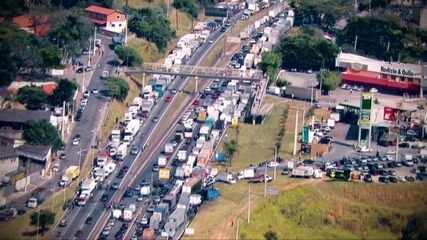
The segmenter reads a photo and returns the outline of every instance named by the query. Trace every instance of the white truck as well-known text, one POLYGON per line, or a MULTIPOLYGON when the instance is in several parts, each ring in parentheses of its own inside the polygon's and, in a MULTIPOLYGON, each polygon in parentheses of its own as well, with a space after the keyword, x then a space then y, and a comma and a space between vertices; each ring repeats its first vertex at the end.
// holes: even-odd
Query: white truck
POLYGON ((126 135, 131 135, 132 137, 136 135, 139 130, 141 123, 139 119, 133 119, 129 121, 130 122, 126 125, 125 132, 124 131, 126 137, 126 135))
POLYGON ((119 129, 116 129, 112 130, 110 137, 112 142, 120 142, 121 136, 121 131, 119 129))
POLYGON ((132 220, 133 216, 133 211, 131 209, 127 208, 123 209, 122 220, 123 218, 123 220, 128 222, 132 220))
POLYGON ((164 150, 165 154, 172 154, 174 150, 174 144, 172 143, 166 143, 165 148, 164 150))
POLYGON ((177 157, 179 161, 185 161, 187 157, 187 151, 183 150, 179 150, 177 154, 177 157))
POLYGON ((166 166, 168 161, 166 156, 162 155, 161 154, 158 158, 158 166, 160 167, 164 167, 166 166))
POLYGON ((93 195, 93 191, 96 189, 97 183, 94 178, 86 178, 81 184, 79 192, 79 196, 77 202, 78 205, 80 206, 84 206, 92 195, 93 195))
POLYGON ((255 169, 253 168, 247 168, 245 169, 239 173, 238 178, 239 179, 247 179, 254 178, 255 176, 255 169))
POLYGON ((149 196, 151 193, 151 186, 149 185, 143 185, 140 189, 140 195, 143 196, 149 196))
POLYGON ((122 143, 122 145, 121 143, 117 149, 116 157, 121 160, 123 160, 127 155, 128 145, 124 143, 122 143))
POLYGON ((92 175, 95 180, 97 183, 102 182, 104 181, 107 175, 104 169, 100 167, 95 167, 92 172, 92 175))

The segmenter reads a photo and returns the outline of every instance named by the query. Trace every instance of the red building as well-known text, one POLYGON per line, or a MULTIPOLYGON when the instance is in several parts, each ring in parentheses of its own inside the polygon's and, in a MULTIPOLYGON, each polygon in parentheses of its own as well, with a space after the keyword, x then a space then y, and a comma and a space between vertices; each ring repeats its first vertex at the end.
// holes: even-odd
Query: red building
POLYGON ((95 5, 90 5, 90 6, 85 9, 85 10, 89 15, 90 20, 95 24, 102 27, 106 30, 112 32, 120 33, 124 31, 124 30, 127 26, 127 20, 126 15, 116 10, 102 7, 95 5))
POLYGON ((336 66, 346 70, 341 74, 342 82, 354 85, 362 85, 384 89, 406 92, 420 92, 420 85, 422 81, 422 65, 414 64, 407 64, 395 62, 387 62, 369 58, 353 54, 341 53, 336 57, 336 66))

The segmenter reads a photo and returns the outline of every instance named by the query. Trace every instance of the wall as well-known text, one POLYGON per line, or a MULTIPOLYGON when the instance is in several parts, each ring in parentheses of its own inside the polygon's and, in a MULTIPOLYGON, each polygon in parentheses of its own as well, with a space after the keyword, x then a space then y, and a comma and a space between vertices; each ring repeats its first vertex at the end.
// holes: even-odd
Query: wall
POLYGON ((18 157, 13 157, 9 158, 0 160, 0 176, 4 176, 9 173, 17 170, 19 166, 19 162, 18 157))

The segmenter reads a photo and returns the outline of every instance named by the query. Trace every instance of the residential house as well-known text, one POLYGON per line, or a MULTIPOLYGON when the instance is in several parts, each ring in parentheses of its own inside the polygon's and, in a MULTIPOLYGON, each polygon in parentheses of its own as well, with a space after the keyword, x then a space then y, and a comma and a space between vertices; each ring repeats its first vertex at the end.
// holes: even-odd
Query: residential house
POLYGON ((116 10, 102 7, 95 5, 91 5, 85 9, 89 15, 89 19, 95 24, 99 26, 103 29, 107 31, 116 33, 120 33, 124 32, 127 26, 127 20, 126 15, 116 10))
POLYGON ((52 123, 56 117, 52 116, 50 111, 36 110, 5 110, 0 112, 0 128, 11 128, 17 130, 23 130, 26 125, 27 125, 28 121, 37 121, 46 120, 52 123))
POLYGON ((7 88, 8 92, 14 95, 15 95, 18 93, 19 89, 26 86, 35 87, 40 87, 43 92, 47 95, 52 95, 54 91, 57 87, 58 85, 57 83, 53 81, 41 82, 37 82, 19 81, 13 81, 7 88))
POLYGON ((51 146, 45 145, 35 145, 25 144, 15 149, 24 168, 27 169, 27 175, 34 172, 39 172, 43 177, 46 172, 50 167, 52 159, 52 150, 51 146))
POLYGON ((50 25, 48 16, 30 16, 29 14, 26 14, 12 18, 12 23, 16 25, 19 28, 23 30, 33 34, 39 37, 43 37, 47 35, 50 29, 50 25))
POLYGON ((15 148, 20 146, 24 144, 25 142, 25 140, 23 140, 23 131, 21 130, 15 130, 11 128, 0 128, 0 146, 4 147, 8 147, 15 148))
POLYGON ((19 160, 18 155, 12 147, 10 147, 0 146, 0 178, 1 178, 17 171, 19 167, 19 160))

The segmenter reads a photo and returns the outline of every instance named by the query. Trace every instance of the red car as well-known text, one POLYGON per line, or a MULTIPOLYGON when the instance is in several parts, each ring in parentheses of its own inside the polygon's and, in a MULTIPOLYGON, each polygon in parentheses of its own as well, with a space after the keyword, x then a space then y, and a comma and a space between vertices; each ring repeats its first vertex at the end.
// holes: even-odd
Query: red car
POLYGON ((172 98, 173 97, 169 95, 165 97, 165 102, 171 102, 172 98))
POLYGON ((193 102, 193 106, 197 106, 196 107, 200 105, 198 104, 200 104, 198 100, 196 100, 193 102))

